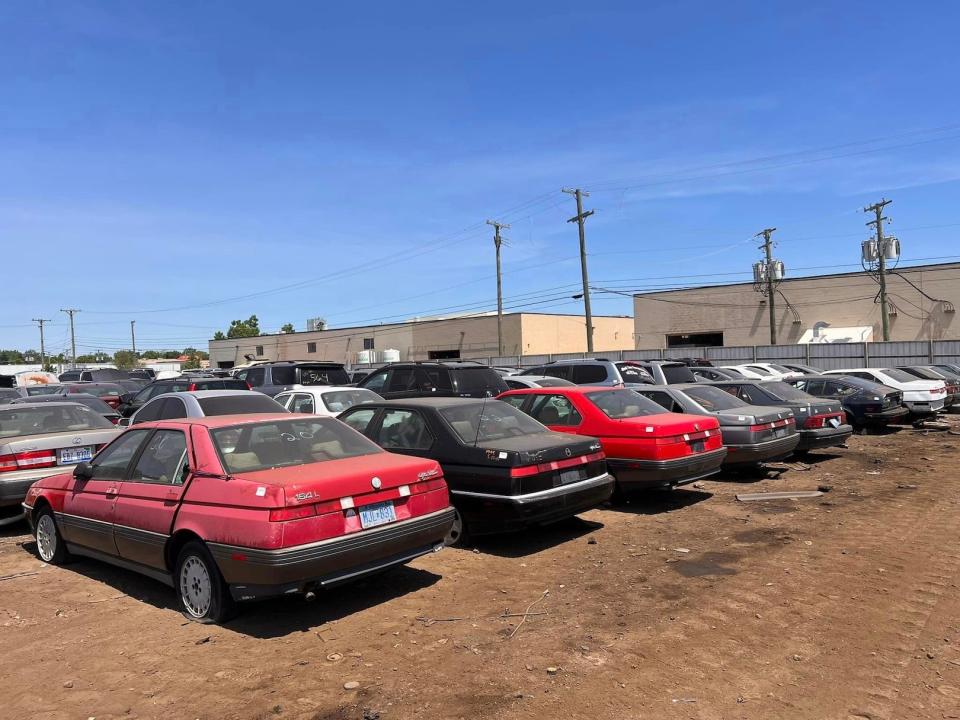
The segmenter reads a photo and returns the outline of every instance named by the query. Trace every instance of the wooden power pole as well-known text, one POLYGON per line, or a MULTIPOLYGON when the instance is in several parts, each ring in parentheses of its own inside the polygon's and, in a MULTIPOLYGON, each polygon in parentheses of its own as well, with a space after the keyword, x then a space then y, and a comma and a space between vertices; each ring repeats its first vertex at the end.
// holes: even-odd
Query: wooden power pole
POLYGON ((774 290, 774 265, 772 255, 772 247, 773 245, 771 237, 776 228, 766 228, 755 236, 757 237, 763 236, 764 241, 760 248, 765 252, 766 276, 766 283, 769 317, 770 345, 777 345, 777 339, 774 290))
POLYGON ((875 214, 875 219, 867 222, 866 224, 875 226, 879 272, 881 317, 883 341, 889 341, 889 317, 885 277, 886 271, 886 262, 884 248, 883 221, 890 219, 883 215, 883 208, 893 201, 882 199, 881 201, 864 208, 864 212, 875 214))
POLYGON ((593 210, 583 212, 582 197, 589 197, 589 193, 578 188, 574 189, 565 188, 561 191, 575 196, 577 208, 577 215, 567 221, 578 223, 582 278, 584 307, 586 328, 587 351, 592 353, 594 349, 592 317, 590 298, 586 248, 585 243, 585 231, 584 222, 586 218, 594 214, 593 210))
POLYGON ((45 350, 44 324, 52 321, 49 319, 35 318, 31 320, 38 324, 40 333, 40 343, 41 365, 41 370, 45 370, 47 365, 46 361, 45 350))
POLYGON ((503 305, 502 300, 502 281, 501 258, 501 247, 503 240, 500 233, 501 229, 510 229, 511 225, 488 219, 486 223, 494 227, 494 241, 496 253, 497 304, 497 340, 498 356, 503 358, 504 350, 502 328, 503 305))

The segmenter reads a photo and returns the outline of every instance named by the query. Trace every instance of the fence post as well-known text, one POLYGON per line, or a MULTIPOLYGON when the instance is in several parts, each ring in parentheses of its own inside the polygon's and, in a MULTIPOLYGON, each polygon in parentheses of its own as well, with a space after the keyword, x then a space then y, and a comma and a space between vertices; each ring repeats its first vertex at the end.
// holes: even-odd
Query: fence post
POLYGON ((804 343, 805 355, 805 364, 809 366, 811 364, 810 349, 810 343, 804 343))
POLYGON ((869 343, 864 341, 863 346, 863 351, 864 367, 870 367, 870 362, 869 343))
POLYGON ((753 360, 752 360, 754 363, 757 362, 757 346, 755 345, 753 346, 752 347, 752 356, 753 360))
POLYGON ((931 365, 935 363, 934 343, 931 337, 928 341, 928 361, 931 365))

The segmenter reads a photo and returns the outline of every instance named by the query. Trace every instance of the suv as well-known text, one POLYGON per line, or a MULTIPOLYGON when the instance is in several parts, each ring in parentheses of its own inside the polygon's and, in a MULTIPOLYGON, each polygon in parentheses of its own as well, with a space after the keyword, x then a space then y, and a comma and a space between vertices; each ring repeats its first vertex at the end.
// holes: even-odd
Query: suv
POLYGON ((261 392, 272 397, 283 391, 306 386, 331 385, 342 386, 350 384, 350 379, 342 363, 323 362, 278 361, 258 364, 235 373, 234 377, 247 383, 251 389, 261 392))
POLYGON ((404 362, 391 364, 372 373, 362 380, 357 386, 371 390, 388 399, 419 397, 494 397, 510 389, 496 370, 480 363, 468 361, 435 361, 431 362, 404 362))
POLYGON ((555 377, 567 380, 578 385, 619 386, 637 386, 653 383, 653 378, 648 371, 638 363, 631 361, 615 362, 605 359, 573 359, 553 361, 547 364, 524 369, 521 375, 534 375, 555 377))
POLYGON ((93 369, 76 369, 65 371, 59 375, 60 382, 74 382, 78 381, 87 382, 96 382, 111 381, 120 379, 127 380, 130 376, 127 371, 122 371, 115 368, 95 368, 93 369))
POLYGON ((686 363, 681 361, 649 360, 638 362, 641 367, 647 370, 654 380, 655 384, 662 385, 697 382, 697 378, 686 363))
POLYGON ((241 380, 230 378, 206 378, 182 376, 178 378, 154 381, 135 394, 125 396, 125 402, 119 406, 119 413, 124 417, 130 417, 146 403, 159 395, 178 392, 191 392, 201 390, 235 390, 250 391, 248 385, 241 380))

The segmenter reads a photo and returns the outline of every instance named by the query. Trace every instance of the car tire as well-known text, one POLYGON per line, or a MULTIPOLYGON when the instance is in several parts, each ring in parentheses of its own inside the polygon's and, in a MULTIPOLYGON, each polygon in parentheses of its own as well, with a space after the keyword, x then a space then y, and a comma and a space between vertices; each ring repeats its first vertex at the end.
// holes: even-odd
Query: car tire
POLYGON ((37 514, 35 521, 35 536, 37 544, 37 554, 43 562, 54 565, 61 565, 70 561, 71 557, 57 525, 52 509, 45 507, 37 514))
POLYGON ((178 554, 173 581, 180 609, 186 618, 192 621, 207 624, 220 624, 231 618, 235 612, 235 604, 227 586, 213 558, 203 543, 196 541, 191 541, 184 545, 178 554))
POLYGON ((458 509, 454 508, 455 514, 453 524, 444 539, 444 545, 450 547, 461 547, 468 543, 470 539, 470 534, 467 525, 458 509))

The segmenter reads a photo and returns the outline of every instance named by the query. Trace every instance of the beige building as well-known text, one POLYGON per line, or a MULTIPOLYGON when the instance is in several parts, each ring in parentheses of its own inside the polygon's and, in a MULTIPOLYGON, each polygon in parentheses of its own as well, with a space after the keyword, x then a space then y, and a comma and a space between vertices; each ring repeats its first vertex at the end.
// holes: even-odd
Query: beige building
MULTIPOLYGON (((660 292, 642 293, 634 296, 636 347, 657 348, 692 346, 741 346, 766 345, 770 343, 769 314, 766 298, 754 289, 752 282, 660 292)), ((830 332, 849 335, 852 341, 878 341, 883 339, 877 280, 867 272, 859 272, 787 279, 779 284, 774 304, 778 345, 809 342, 812 336, 830 332)), ((954 308, 960 305, 960 262, 898 269, 887 276, 888 297, 890 301, 890 339, 904 341, 960 338, 960 323, 954 308)))
MULTIPOLYGON (((410 322, 269 335, 209 342, 211 366, 225 368, 244 363, 250 358, 276 360, 330 360, 350 365, 385 362, 389 360, 408 360, 492 358, 498 356, 496 314, 487 315, 418 320, 410 322)), ((584 352, 586 348, 584 316, 531 313, 508 313, 503 315, 503 340, 505 356, 584 352)), ((625 316, 593 316, 594 348, 605 351, 633 348, 633 319, 625 316)))

